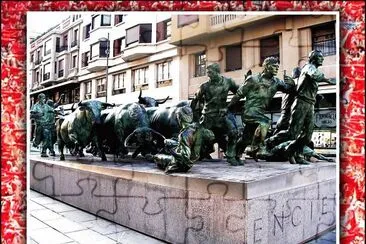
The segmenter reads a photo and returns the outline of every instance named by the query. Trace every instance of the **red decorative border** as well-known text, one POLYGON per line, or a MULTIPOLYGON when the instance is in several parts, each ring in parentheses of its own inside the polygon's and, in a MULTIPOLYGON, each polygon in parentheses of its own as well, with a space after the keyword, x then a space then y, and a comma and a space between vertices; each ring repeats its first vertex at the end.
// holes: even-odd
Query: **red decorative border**
POLYGON ((364 223, 365 219, 365 130, 365 11, 365 4, 361 1, 174 1, 120 1, 116 2, 112 1, 2 1, 1 6, 1 140, 1 227, 2 243, 25 243, 26 209, 26 126, 26 24, 26 11, 144 11, 148 10, 171 11, 300 11, 310 10, 317 11, 341 11, 341 93, 342 97, 340 130, 341 134, 341 192, 340 207, 341 243, 364 243, 365 239, 364 223), (253 2, 262 2, 260 6, 253 2))

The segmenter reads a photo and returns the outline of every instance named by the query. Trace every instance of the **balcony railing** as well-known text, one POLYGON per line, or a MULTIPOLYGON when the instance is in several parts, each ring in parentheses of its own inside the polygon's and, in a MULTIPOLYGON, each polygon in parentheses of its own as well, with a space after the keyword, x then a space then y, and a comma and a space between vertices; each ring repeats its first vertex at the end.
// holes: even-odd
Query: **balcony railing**
POLYGON ((35 65, 39 65, 42 61, 42 58, 38 58, 40 59, 36 59, 34 62, 35 65))
POLYGON ((65 76, 64 75, 64 70, 59 70, 58 73, 58 78, 65 76))
POLYGON ((237 19, 238 15, 233 14, 230 14, 226 15, 217 15, 211 16, 210 20, 210 24, 211 26, 225 23, 231 21, 235 19, 237 19))
POLYGON ((66 45, 62 46, 56 46, 56 52, 58 53, 63 51, 67 51, 68 50, 68 46, 66 45))
POLYGON ((78 42, 79 41, 75 40, 73 42, 72 40, 71 47, 71 48, 77 46, 78 42))
POLYGON ((50 72, 46 73, 43 75, 43 81, 45 81, 49 79, 50 79, 50 72))

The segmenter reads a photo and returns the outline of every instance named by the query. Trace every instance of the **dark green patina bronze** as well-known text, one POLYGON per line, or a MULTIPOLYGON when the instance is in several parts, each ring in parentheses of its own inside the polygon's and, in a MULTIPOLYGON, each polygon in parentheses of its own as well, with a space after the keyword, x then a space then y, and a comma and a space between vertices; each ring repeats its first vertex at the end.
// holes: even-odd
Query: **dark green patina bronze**
POLYGON ((242 113, 242 121, 246 124, 242 135, 239 139, 236 146, 236 156, 238 160, 241 157, 247 146, 251 145, 252 154, 255 159, 257 153, 262 154, 267 154, 264 144, 264 140, 270 127, 271 121, 265 114, 268 106, 277 91, 282 91, 287 93, 291 91, 294 85, 294 81, 289 77, 285 75, 285 82, 276 77, 279 68, 279 64, 277 59, 273 57, 269 57, 264 60, 263 64, 264 70, 259 74, 249 75, 245 80, 243 84, 241 85, 229 104, 229 108, 233 107, 238 103, 240 99, 246 99, 242 113))
POLYGON ((56 140, 55 129, 55 114, 54 107, 49 106, 46 102, 46 98, 45 94, 41 93, 38 96, 38 102, 32 107, 30 112, 31 114, 31 118, 36 120, 36 125, 35 138, 32 145, 37 148, 42 142, 41 151, 41 157, 48 157, 47 152, 47 148, 50 152, 51 157, 56 155, 54 151, 53 146, 56 140))
POLYGON ((191 169, 195 161, 199 160, 201 148, 205 143, 211 143, 214 139, 214 135, 212 131, 205 128, 198 124, 193 122, 193 115, 192 110, 189 106, 185 106, 177 109, 177 116, 179 123, 182 128, 178 136, 178 142, 170 139, 165 139, 165 146, 166 150, 170 153, 170 155, 158 154, 153 156, 153 158, 159 168, 165 170, 166 173, 182 172, 186 172, 191 169))
POLYGON ((325 78, 323 73, 317 68, 322 65, 324 58, 322 52, 317 50, 314 50, 309 53, 308 63, 302 68, 298 81, 296 95, 291 111, 291 116, 289 128, 280 132, 267 140, 267 145, 270 147, 274 146, 289 140, 293 140, 287 147, 290 162, 300 164, 309 164, 308 160, 305 160, 302 152, 304 147, 310 143, 311 141, 314 125, 314 107, 318 90, 318 82, 326 82, 332 84, 336 84, 331 80, 325 78))
MULTIPOLYGON (((207 73, 209 80, 201 85, 194 98, 191 104, 192 109, 196 108, 198 104, 203 104, 203 110, 201 111, 200 124, 204 127, 214 132, 215 140, 218 144, 225 152, 226 157, 229 164, 234 166, 242 164, 241 161, 235 158, 236 144, 238 131, 234 120, 230 119, 226 102, 229 91, 235 94, 237 92, 238 88, 233 79, 224 77, 220 75, 220 68, 218 64, 214 63, 207 67, 207 73)), ((213 145, 207 148, 211 148, 211 153, 213 150, 213 145)))

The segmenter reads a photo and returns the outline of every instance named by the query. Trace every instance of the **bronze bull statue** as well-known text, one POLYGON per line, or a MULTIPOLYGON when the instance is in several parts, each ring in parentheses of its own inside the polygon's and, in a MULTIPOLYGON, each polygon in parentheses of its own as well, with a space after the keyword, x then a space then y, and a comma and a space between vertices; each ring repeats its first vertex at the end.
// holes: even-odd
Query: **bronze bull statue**
MULTIPOLYGON (((60 160, 65 160, 65 158, 63 150, 65 145, 70 149, 73 149, 72 153, 74 154, 78 153, 80 156, 84 156, 83 152, 83 148, 87 145, 94 140, 99 149, 101 144, 99 139, 100 137, 99 135, 101 131, 101 111, 109 106, 115 106, 111 104, 98 101, 93 100, 91 101, 82 101, 78 103, 78 108, 70 114, 61 119, 56 122, 56 127, 58 144, 60 153, 60 160)), ((103 161, 106 161, 106 157, 103 151, 100 149, 100 154, 103 161)))

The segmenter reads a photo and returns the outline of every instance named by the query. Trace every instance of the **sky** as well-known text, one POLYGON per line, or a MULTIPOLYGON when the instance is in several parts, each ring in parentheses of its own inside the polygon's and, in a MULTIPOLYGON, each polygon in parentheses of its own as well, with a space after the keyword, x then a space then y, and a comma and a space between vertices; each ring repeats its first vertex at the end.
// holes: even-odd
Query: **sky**
POLYGON ((27 12, 27 32, 29 33, 29 37, 36 37, 45 32, 50 28, 62 22, 62 20, 68 17, 73 12, 50 12, 52 11, 46 12, 33 12, 29 11, 31 12, 27 12))

